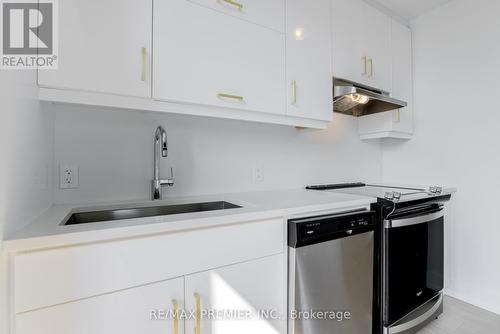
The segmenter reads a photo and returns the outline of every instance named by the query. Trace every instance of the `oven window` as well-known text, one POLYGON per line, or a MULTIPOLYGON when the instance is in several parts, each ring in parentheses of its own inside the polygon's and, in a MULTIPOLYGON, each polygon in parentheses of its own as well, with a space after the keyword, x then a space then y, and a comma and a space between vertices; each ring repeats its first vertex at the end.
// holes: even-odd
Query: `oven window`
POLYGON ((436 296, 443 288, 444 282, 444 221, 442 217, 426 223, 401 227, 385 229, 385 296, 386 300, 384 321, 386 325, 390 325, 406 315, 422 304, 436 296))

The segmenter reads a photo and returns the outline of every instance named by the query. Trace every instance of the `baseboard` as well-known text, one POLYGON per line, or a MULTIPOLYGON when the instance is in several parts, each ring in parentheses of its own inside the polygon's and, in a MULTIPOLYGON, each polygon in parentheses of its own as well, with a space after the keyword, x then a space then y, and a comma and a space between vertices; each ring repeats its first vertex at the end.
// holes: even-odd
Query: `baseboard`
POLYGON ((494 313, 500 315, 500 297, 500 293, 496 292, 491 292, 490 296, 499 295, 498 297, 492 298, 485 298, 481 296, 469 293, 462 291, 458 291, 455 289, 447 289, 445 292, 446 295, 457 299, 486 310, 494 313), (496 299, 497 303, 489 301, 488 299, 496 299))
MULTIPOLYGON (((9 298, 7 297, 8 293, 7 276, 8 272, 7 271, 7 258, 6 254, 0 251, 0 329, 0 334, 8 334, 8 323, 9 325, 8 316, 8 302, 9 298)), ((0 250, 2 245, 2 240, 0 240, 0 250)))

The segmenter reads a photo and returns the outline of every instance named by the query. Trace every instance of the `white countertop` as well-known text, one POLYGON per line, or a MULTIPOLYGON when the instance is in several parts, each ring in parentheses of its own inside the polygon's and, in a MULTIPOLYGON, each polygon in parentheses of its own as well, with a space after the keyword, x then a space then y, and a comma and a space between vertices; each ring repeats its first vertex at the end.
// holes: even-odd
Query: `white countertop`
POLYGON ((352 209, 366 207, 371 203, 377 202, 375 198, 355 195, 298 189, 276 191, 254 192, 216 195, 176 198, 153 202, 148 200, 106 203, 97 203, 85 205, 54 205, 25 228, 10 236, 3 243, 4 252, 21 252, 95 242, 135 237, 163 233, 170 233, 179 231, 237 223, 241 222, 283 217, 299 216, 303 214, 319 214, 352 209), (102 210, 118 208, 145 207, 189 203, 208 202, 210 201, 225 201, 242 206, 242 208, 142 218, 66 226, 61 225, 73 212, 102 210))

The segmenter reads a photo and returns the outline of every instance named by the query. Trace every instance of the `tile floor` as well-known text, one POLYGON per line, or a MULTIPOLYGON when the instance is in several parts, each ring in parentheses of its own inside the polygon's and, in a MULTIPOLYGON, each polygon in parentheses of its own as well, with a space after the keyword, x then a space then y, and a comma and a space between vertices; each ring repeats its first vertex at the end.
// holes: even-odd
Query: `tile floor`
POLYGON ((421 330, 418 334, 500 334, 500 316, 450 297, 446 297, 444 304, 445 311, 439 318, 439 319, 432 322, 425 328, 421 330))

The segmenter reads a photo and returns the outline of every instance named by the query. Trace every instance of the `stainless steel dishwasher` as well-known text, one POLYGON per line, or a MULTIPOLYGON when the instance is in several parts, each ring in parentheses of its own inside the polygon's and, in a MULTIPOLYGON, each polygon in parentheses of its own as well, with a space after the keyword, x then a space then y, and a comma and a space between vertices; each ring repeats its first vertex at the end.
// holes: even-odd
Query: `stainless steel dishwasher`
POLYGON ((288 220, 289 284, 289 334, 371 334, 373 317, 373 283, 375 212, 364 210, 331 215, 288 220))

